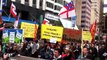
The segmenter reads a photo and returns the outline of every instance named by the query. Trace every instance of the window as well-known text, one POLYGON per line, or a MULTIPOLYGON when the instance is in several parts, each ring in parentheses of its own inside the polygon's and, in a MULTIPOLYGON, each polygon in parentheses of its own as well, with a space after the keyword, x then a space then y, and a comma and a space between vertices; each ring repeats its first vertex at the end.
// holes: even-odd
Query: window
POLYGON ((43 0, 40 0, 40 6, 42 6, 43 0))
POLYGON ((61 0, 55 0, 56 3, 63 4, 63 1, 61 0))
POLYGON ((29 0, 25 0, 25 2, 29 2, 29 0))
POLYGON ((86 6, 82 6, 82 8, 86 8, 86 6))
POLYGON ((20 0, 16 0, 16 2, 20 3, 22 1, 20 0))
POLYGON ((86 1, 83 1, 82 4, 86 4, 86 1))
POLYGON ((80 17, 85 18, 87 16, 82 16, 80 17))
POLYGON ((33 7, 36 8, 36 0, 33 0, 33 7))
POLYGON ((25 5, 29 5, 29 0, 25 0, 25 5))
POLYGON ((48 2, 46 2, 48 8, 49 7, 53 9, 53 4, 48 2))
POLYGON ((60 11, 61 7, 57 6, 55 6, 55 10, 56 10, 60 11))
POLYGON ((33 4, 36 4, 36 0, 33 0, 33 4))
POLYGON ((82 11, 82 13, 85 13, 87 11, 82 11))
POLYGON ((85 21, 83 20, 80 22, 85 23, 85 21))

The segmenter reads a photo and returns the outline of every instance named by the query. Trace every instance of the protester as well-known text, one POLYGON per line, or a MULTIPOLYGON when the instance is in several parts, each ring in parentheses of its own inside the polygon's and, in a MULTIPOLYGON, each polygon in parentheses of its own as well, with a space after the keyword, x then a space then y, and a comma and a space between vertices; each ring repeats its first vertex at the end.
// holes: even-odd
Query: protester
POLYGON ((94 59, 97 58, 97 49, 96 49, 94 44, 92 44, 90 48, 90 53, 92 56, 93 57, 92 60, 96 60, 94 59))
POLYGON ((51 50, 49 45, 47 45, 42 49, 40 50, 40 54, 41 58, 46 59, 52 59, 53 55, 53 54, 52 50, 51 50))
POLYGON ((100 60, 105 60, 106 56, 104 54, 106 51, 105 45, 104 44, 100 46, 102 47, 99 49, 99 56, 100 60))
POLYGON ((89 54, 89 51, 87 47, 84 47, 83 50, 83 56, 82 60, 92 60, 92 56, 93 55, 89 54))
POLYGON ((63 60, 61 54, 61 50, 59 49, 55 49, 54 52, 53 60, 63 60))
POLYGON ((39 50, 39 45, 38 41, 37 41, 33 43, 32 48, 32 57, 34 57, 38 58, 38 53, 39 55, 38 48, 39 50))
POLYGON ((64 54, 62 54, 62 56, 63 60, 74 60, 74 55, 70 48, 70 45, 66 45, 66 47, 64 49, 64 54))

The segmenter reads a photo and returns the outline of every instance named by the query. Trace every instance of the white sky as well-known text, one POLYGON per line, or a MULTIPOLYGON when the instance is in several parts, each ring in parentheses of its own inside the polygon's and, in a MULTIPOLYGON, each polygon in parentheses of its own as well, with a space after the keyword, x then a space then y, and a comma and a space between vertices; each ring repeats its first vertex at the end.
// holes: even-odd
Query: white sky
POLYGON ((107 4, 107 0, 104 0, 104 4, 107 4))
MULTIPOLYGON (((107 13, 107 7, 105 7, 103 11, 105 13, 107 13)), ((104 0, 104 4, 107 4, 107 0, 104 0)))

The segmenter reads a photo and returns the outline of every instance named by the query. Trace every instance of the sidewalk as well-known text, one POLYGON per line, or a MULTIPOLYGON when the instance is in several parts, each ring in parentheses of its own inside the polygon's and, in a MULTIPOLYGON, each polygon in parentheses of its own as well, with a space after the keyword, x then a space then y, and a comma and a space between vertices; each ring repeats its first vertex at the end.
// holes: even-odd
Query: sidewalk
POLYGON ((19 56, 21 57, 15 56, 17 57, 11 57, 10 60, 44 60, 46 59, 35 58, 23 56, 19 56))

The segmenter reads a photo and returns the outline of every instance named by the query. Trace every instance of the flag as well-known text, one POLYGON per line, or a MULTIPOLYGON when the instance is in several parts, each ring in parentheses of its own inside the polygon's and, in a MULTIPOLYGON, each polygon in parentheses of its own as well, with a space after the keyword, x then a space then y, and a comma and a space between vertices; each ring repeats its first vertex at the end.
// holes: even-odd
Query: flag
POLYGON ((36 24, 35 23, 35 27, 34 38, 33 40, 36 41, 37 34, 37 30, 38 28, 36 24))
POLYGON ((13 17, 16 17, 17 16, 16 7, 12 2, 10 9, 10 15, 11 13, 13 17))
POLYGON ((59 18, 67 18, 71 17, 71 18, 75 16, 76 16, 75 10, 74 7, 72 0, 70 3, 64 5, 61 9, 58 15, 61 17, 59 18))
POLYGON ((19 20, 19 16, 17 16, 15 21, 14 24, 14 29, 17 29, 19 20))
POLYGON ((46 19, 44 19, 43 24, 44 24, 48 25, 49 23, 50 22, 46 19))
POLYGON ((92 25, 90 29, 90 34, 91 32, 92 39, 91 43, 94 43, 94 39, 96 30, 96 20, 92 25))
POLYGON ((66 1, 68 3, 72 1, 70 0, 63 0, 66 1))

